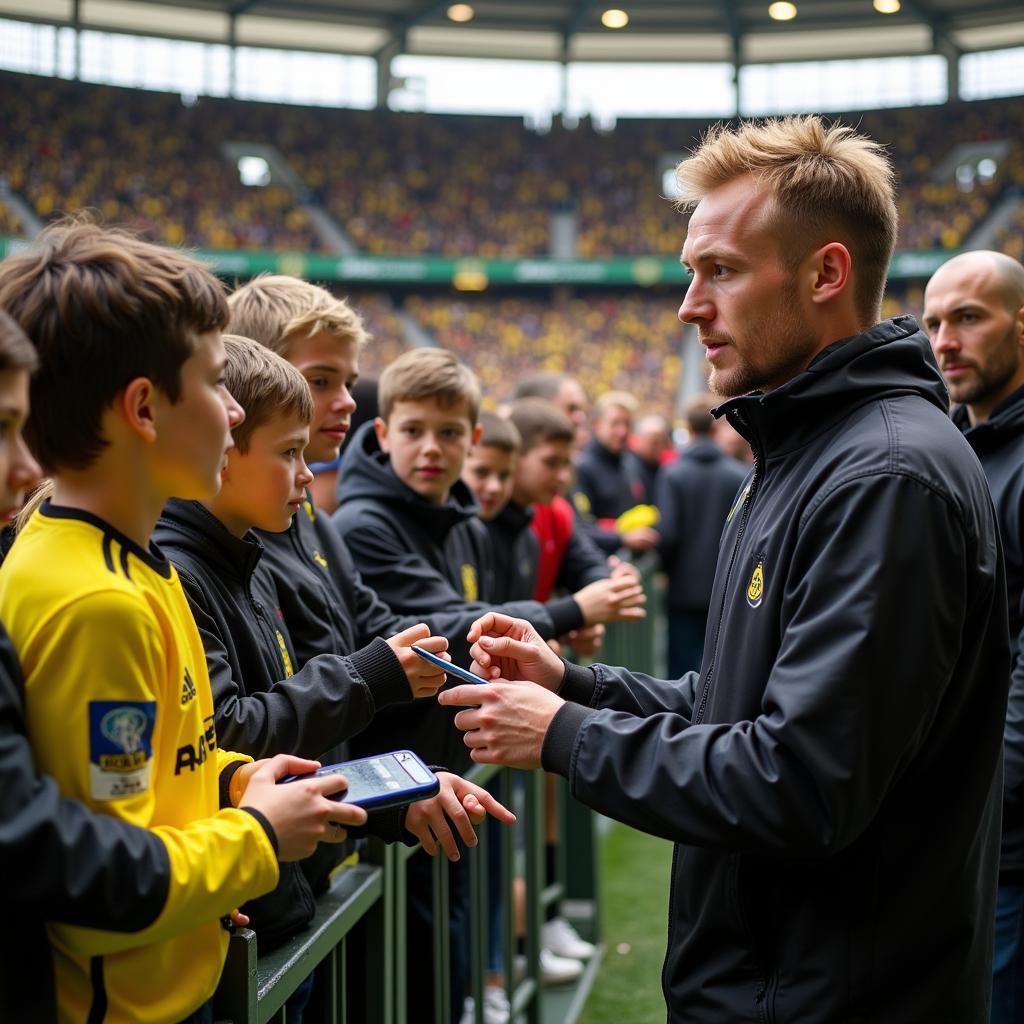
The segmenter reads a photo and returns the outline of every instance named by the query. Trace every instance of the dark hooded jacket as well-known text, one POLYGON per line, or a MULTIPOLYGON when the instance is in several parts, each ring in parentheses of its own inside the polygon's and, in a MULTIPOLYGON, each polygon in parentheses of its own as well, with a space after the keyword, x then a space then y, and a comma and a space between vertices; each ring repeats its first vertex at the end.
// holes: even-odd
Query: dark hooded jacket
MULTIPOLYGON (((498 603, 530 599, 535 594, 540 556, 540 540, 532 526, 534 514, 532 509, 525 509, 510 500, 499 514, 484 524, 491 541, 494 585, 490 592, 498 603)), ((555 586, 571 595, 588 584, 609 577, 609 569, 605 558, 586 536, 574 529, 565 548, 555 586)), ((554 598, 547 603, 550 611, 554 607, 556 617, 560 617, 559 607, 571 608, 572 596, 554 598)))
POLYGON ((576 467, 577 487, 587 495, 590 511, 597 520, 614 520, 625 511, 646 500, 644 485, 635 472, 635 467, 629 453, 615 453, 605 447, 593 436, 581 452, 576 467))
POLYGON ((410 616, 398 616, 361 580, 348 551, 326 513, 316 507, 308 495, 302 509, 294 516, 290 528, 282 533, 254 532, 265 548, 258 572, 269 573, 274 582, 278 600, 299 666, 323 653, 350 654, 370 644, 374 638, 391 636, 423 620, 410 616))
POLYGON ((662 562, 669 579, 666 602, 671 611, 707 611, 718 558, 720 539, 727 515, 747 474, 747 467, 728 456, 708 437, 698 437, 683 449, 677 461, 663 469, 659 478, 656 503, 661 514, 657 529, 662 539, 659 546, 662 562))
MULTIPOLYGON (((218 743, 258 759, 285 753, 316 759, 364 727, 380 707, 411 697, 408 682, 396 656, 382 639, 344 658, 330 652, 299 663, 269 575, 257 571, 264 547, 252 531, 237 539, 201 503, 174 499, 167 503, 153 537, 176 567, 204 645, 213 695, 218 743)), ((348 844, 322 844, 314 855, 299 864, 283 864, 277 889, 244 907, 260 937, 262 951, 275 946, 306 925, 315 913, 314 895, 325 889, 329 872, 352 851, 348 844)), ((374 813, 365 830, 393 842, 413 838, 402 831, 400 811, 374 813)), ((364 829, 349 829, 350 838, 362 834, 364 829)))
POLYGON ((1003 883, 1018 884, 1024 883, 1024 391, 1024 387, 1015 392, 994 409, 987 420, 971 428, 966 408, 961 406, 954 410, 953 419, 979 458, 991 489, 1004 550, 1008 597, 1008 609, 1012 656, 1009 698, 1004 736, 1003 828, 1000 879, 1003 883))
MULTIPOLYGON (((342 467, 341 504, 331 520, 350 552, 361 577, 395 613, 425 619, 436 634, 447 636, 453 661, 468 666, 467 633, 474 620, 495 606, 489 593, 492 574, 489 540, 469 488, 460 480, 453 485, 448 502, 442 506, 428 502, 396 477, 386 454, 380 450, 372 424, 361 426, 349 447, 342 467)), ((352 742, 357 751, 377 749, 386 737, 391 747, 407 746, 429 763, 443 763, 455 771, 465 770, 471 763, 450 711, 438 705, 435 698, 424 698, 379 714, 369 728, 352 742)), ((531 599, 502 604, 500 610, 529 620, 546 639, 582 626, 582 616, 574 601, 560 620, 544 605, 531 599)))
POLYGON ((543 765, 568 777, 574 797, 633 826, 676 841, 664 985, 672 1024, 836 1022, 869 1024, 981 1024, 988 1022, 1001 804, 1001 746, 1010 663, 1002 557, 991 499, 981 466, 946 414, 948 398, 928 342, 911 317, 900 317, 827 347, 806 370, 769 394, 736 398, 721 408, 755 449, 755 469, 724 530, 701 671, 670 683, 603 666, 567 669, 561 693, 574 700, 560 708, 544 740, 543 765))

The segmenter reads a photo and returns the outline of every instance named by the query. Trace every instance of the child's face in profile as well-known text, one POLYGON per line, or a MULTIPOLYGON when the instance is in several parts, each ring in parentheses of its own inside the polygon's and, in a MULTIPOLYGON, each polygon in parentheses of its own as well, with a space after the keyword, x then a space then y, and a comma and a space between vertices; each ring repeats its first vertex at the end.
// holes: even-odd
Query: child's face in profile
POLYGON ((550 504, 558 494, 564 494, 568 488, 572 475, 571 452, 571 441, 543 441, 520 455, 516 470, 513 493, 516 501, 525 507, 531 504, 550 504))
POLYGON ((478 438, 480 429, 471 422, 469 411, 464 401, 446 408, 433 399, 396 400, 386 422, 378 417, 375 423, 380 448, 389 455, 392 468, 398 478, 412 490, 431 503, 443 504, 447 501, 451 487, 459 478, 470 450, 478 438))
POLYGON ((286 358, 304 377, 309 385, 314 404, 314 415, 310 428, 310 441, 305 455, 309 462, 330 462, 337 458, 342 443, 350 427, 352 413, 357 408, 351 392, 358 378, 358 348, 354 342, 322 331, 308 337, 296 338, 289 343, 286 358))
POLYGON ((224 474, 221 493, 216 501, 215 512, 226 527, 238 537, 251 527, 273 532, 282 532, 288 528, 294 514, 300 507, 312 477, 303 457, 309 438, 309 426, 294 413, 275 416, 252 431, 247 450, 243 453, 236 449, 230 450, 224 474))
POLYGON ((22 436, 22 430, 29 410, 29 373, 23 369, 0 372, 0 526, 10 522, 21 508, 27 491, 38 481, 41 475, 40 468, 28 450, 22 436))
POLYGON ((511 498, 515 475, 516 454, 503 449, 485 444, 474 447, 464 465, 462 478, 474 493, 480 506, 479 517, 488 521, 498 515, 511 498))

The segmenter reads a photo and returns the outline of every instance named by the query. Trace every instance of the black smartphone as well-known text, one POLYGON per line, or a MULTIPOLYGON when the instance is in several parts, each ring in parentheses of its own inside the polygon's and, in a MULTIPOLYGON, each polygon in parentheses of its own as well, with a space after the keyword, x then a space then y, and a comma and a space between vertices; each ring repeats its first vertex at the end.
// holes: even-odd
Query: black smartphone
POLYGON ((468 670, 452 663, 416 645, 410 647, 418 656, 440 668, 447 673, 466 683, 475 684, 484 684, 489 681, 474 674, 468 670))
POLYGON ((399 750, 374 756, 323 766, 314 773, 288 776, 278 781, 285 784, 306 777, 341 774, 346 777, 348 788, 330 796, 331 799, 360 806, 369 811, 413 802, 431 797, 438 793, 440 784, 436 776, 415 753, 408 750, 399 750))

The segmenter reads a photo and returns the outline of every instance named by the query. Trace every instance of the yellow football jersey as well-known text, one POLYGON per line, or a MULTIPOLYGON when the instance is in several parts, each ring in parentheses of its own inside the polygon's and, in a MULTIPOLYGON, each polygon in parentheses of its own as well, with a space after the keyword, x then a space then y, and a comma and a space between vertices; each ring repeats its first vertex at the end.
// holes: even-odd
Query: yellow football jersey
POLYGON ((65 795, 159 834, 170 857, 165 909, 153 925, 136 933, 117 933, 64 925, 51 925, 61 1021, 103 1020, 109 1024, 170 1024, 185 1017, 212 995, 221 971, 228 939, 218 919, 240 904, 275 887, 279 869, 270 839, 257 818, 242 810, 219 808, 219 772, 228 762, 245 758, 217 750, 209 679, 201 641, 175 570, 155 549, 147 551, 90 513, 45 504, 30 520, 0 570, 0 618, 7 627, 24 671, 28 733, 39 770, 54 776, 65 795))

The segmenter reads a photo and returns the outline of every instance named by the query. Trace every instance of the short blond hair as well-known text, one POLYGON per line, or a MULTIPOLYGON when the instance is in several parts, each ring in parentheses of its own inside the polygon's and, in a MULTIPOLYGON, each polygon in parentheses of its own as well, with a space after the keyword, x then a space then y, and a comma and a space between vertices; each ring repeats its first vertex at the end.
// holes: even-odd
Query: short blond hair
POLYGON ((895 198, 895 174, 882 145, 856 132, 850 126, 827 124, 820 116, 810 115, 743 123, 733 127, 718 125, 710 129, 694 153, 677 166, 678 206, 690 210, 711 191, 745 174, 751 174, 774 198, 764 228, 777 236, 782 263, 793 267, 808 253, 829 241, 842 241, 850 251, 854 267, 854 297, 858 315, 866 328, 878 320, 888 267, 895 246, 898 220, 895 198))
POLYGON ((245 419, 231 431, 235 447, 244 454, 247 450, 254 430, 267 423, 276 415, 295 415, 307 425, 313 420, 314 408, 308 384, 300 372, 283 358, 254 340, 236 335, 223 335, 226 353, 225 386, 245 412, 245 419))
POLYGON ((638 412, 639 404, 635 396, 628 392, 622 391, 608 391, 599 396, 596 400, 594 406, 594 417, 599 417, 613 408, 623 408, 633 416, 638 412))
POLYGON ((360 315, 344 300, 337 298, 321 287, 291 276, 266 274, 259 276, 237 289, 228 298, 230 317, 227 329, 233 333, 254 339, 279 355, 286 357, 293 340, 323 332, 361 348, 370 338, 360 315))
POLYGON ((481 391, 476 375, 451 352, 443 348, 419 347, 405 352, 387 367, 380 376, 378 388, 379 416, 387 422, 396 402, 433 399, 443 408, 450 408, 465 403, 471 424, 475 426, 480 415, 481 391))

